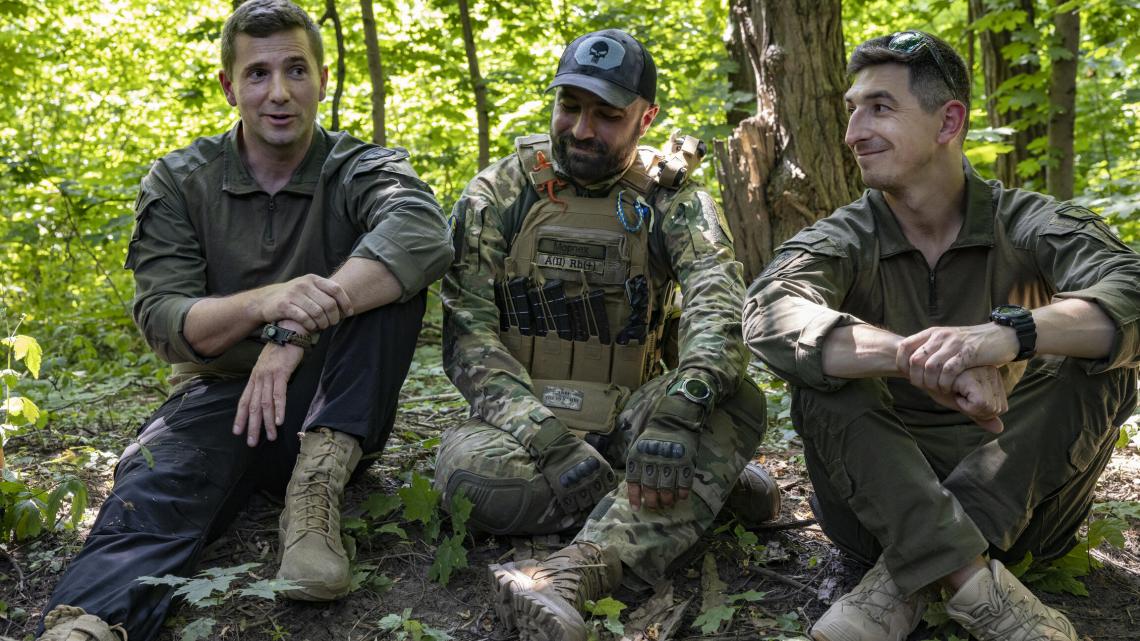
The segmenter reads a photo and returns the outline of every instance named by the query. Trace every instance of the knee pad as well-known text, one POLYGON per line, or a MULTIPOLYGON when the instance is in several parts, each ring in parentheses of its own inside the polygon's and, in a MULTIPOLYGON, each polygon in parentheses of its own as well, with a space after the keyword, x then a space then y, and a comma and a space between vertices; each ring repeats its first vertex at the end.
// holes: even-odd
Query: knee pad
POLYGON ((493 534, 533 534, 557 531, 544 526, 551 516, 558 518, 551 508, 554 504, 553 496, 544 478, 540 476, 531 479, 513 478, 494 478, 466 470, 456 470, 447 481, 443 495, 448 506, 453 495, 461 493, 474 504, 468 522, 472 528, 493 534))

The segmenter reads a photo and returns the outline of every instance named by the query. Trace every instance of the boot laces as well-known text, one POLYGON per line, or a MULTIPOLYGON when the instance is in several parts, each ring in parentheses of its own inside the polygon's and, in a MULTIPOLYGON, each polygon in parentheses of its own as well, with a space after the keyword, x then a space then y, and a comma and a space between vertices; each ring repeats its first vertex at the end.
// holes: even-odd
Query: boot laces
POLYGON ((331 543, 339 533, 332 532, 333 511, 339 507, 333 503, 339 503, 337 494, 334 490, 329 468, 334 465, 339 452, 335 440, 330 437, 321 444, 321 449, 314 456, 314 470, 311 478, 299 483, 298 492, 298 502, 300 507, 298 515, 299 523, 297 529, 298 534, 316 534, 322 536, 331 543))

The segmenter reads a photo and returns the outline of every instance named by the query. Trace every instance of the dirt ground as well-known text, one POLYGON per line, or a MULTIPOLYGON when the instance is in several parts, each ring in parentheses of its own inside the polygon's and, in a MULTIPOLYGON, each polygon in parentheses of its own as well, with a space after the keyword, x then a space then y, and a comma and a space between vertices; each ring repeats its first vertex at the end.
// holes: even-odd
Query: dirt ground
MULTIPOLYGON (((733 533, 732 522, 707 535, 687 566, 658 591, 620 592, 615 596, 629 607, 621 615, 627 637, 635 639, 798 639, 832 601, 857 583, 863 570, 836 550, 813 523, 807 501, 811 490, 793 441, 768 440, 759 456, 783 488, 783 507, 778 521, 754 532, 756 545, 733 533), (759 601, 741 602, 730 624, 704 636, 692 623, 702 610, 703 586, 719 578, 725 594, 764 592, 759 601), (638 619, 655 622, 648 635, 636 633, 638 619)), ((386 534, 357 541, 357 567, 373 567, 366 585, 335 604, 311 604, 246 597, 205 609, 179 606, 161 637, 165 641, 179 640, 185 624, 204 615, 217 620, 211 639, 267 639, 318 640, 402 638, 381 629, 381 618, 410 609, 410 618, 459 640, 510 640, 494 616, 485 574, 487 564, 557 548, 557 541, 468 536, 468 568, 458 570, 445 588, 427 579, 434 548, 420 540, 420 530, 407 525, 408 541, 386 534)), ((1101 547, 1092 553, 1104 565, 1085 579, 1090 597, 1042 594, 1043 600, 1067 613, 1086 640, 1140 639, 1140 523, 1132 520, 1123 548, 1101 547)), ((30 640, 48 593, 81 543, 83 532, 54 534, 29 543, 0 547, 0 600, 8 603, 7 617, 0 617, 0 635, 30 640)), ((432 439, 464 415, 457 403, 424 405, 422 395, 405 406, 386 452, 349 491, 345 503, 349 516, 362 513, 361 503, 372 494, 394 494, 410 469, 430 474, 432 439)), ((277 503, 258 496, 225 536, 208 548, 202 568, 261 563, 251 575, 269 579, 275 570, 277 503)), ((1140 453, 1134 445, 1117 452, 1098 486, 1097 501, 1140 501, 1140 453)), ((89 464, 85 478, 93 493, 87 524, 109 489, 111 458, 89 464)), ((967 638, 964 632, 945 626, 933 629, 923 624, 910 640, 967 638)), ((413 624, 405 638, 418 641, 413 624)), ((610 637, 597 621, 601 638, 610 637)))

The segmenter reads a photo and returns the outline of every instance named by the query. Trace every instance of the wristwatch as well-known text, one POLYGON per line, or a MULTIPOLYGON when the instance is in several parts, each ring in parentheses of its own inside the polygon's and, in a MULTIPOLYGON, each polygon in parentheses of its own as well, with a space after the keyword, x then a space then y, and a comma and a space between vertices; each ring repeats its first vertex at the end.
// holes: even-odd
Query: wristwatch
POLYGON ((265 325, 262 329, 260 336, 263 342, 271 342, 282 346, 288 344, 294 345, 306 349, 313 347, 314 341, 311 337, 283 327, 271 323, 265 325))
POLYGON ((669 387, 667 394, 671 395, 678 394, 683 396, 690 401, 699 405, 707 409, 711 405, 712 399, 712 393, 708 384, 701 380, 696 378, 680 378, 669 387))
POLYGON ((1019 344, 1019 351, 1014 360, 1016 361, 1025 360, 1033 356, 1036 351, 1037 332, 1034 320, 1031 311, 1016 305, 999 305, 991 311, 990 320, 997 324, 1014 328, 1019 344))

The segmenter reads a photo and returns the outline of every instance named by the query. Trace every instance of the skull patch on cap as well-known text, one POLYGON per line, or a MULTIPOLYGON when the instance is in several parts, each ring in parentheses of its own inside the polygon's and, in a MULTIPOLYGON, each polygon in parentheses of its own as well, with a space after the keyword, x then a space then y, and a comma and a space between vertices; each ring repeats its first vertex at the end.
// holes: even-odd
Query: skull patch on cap
POLYGON ((616 68, 621 64, 625 54, 625 48, 618 42, 608 37, 598 36, 581 43, 575 52, 575 59, 577 64, 595 66, 605 70, 616 68))

